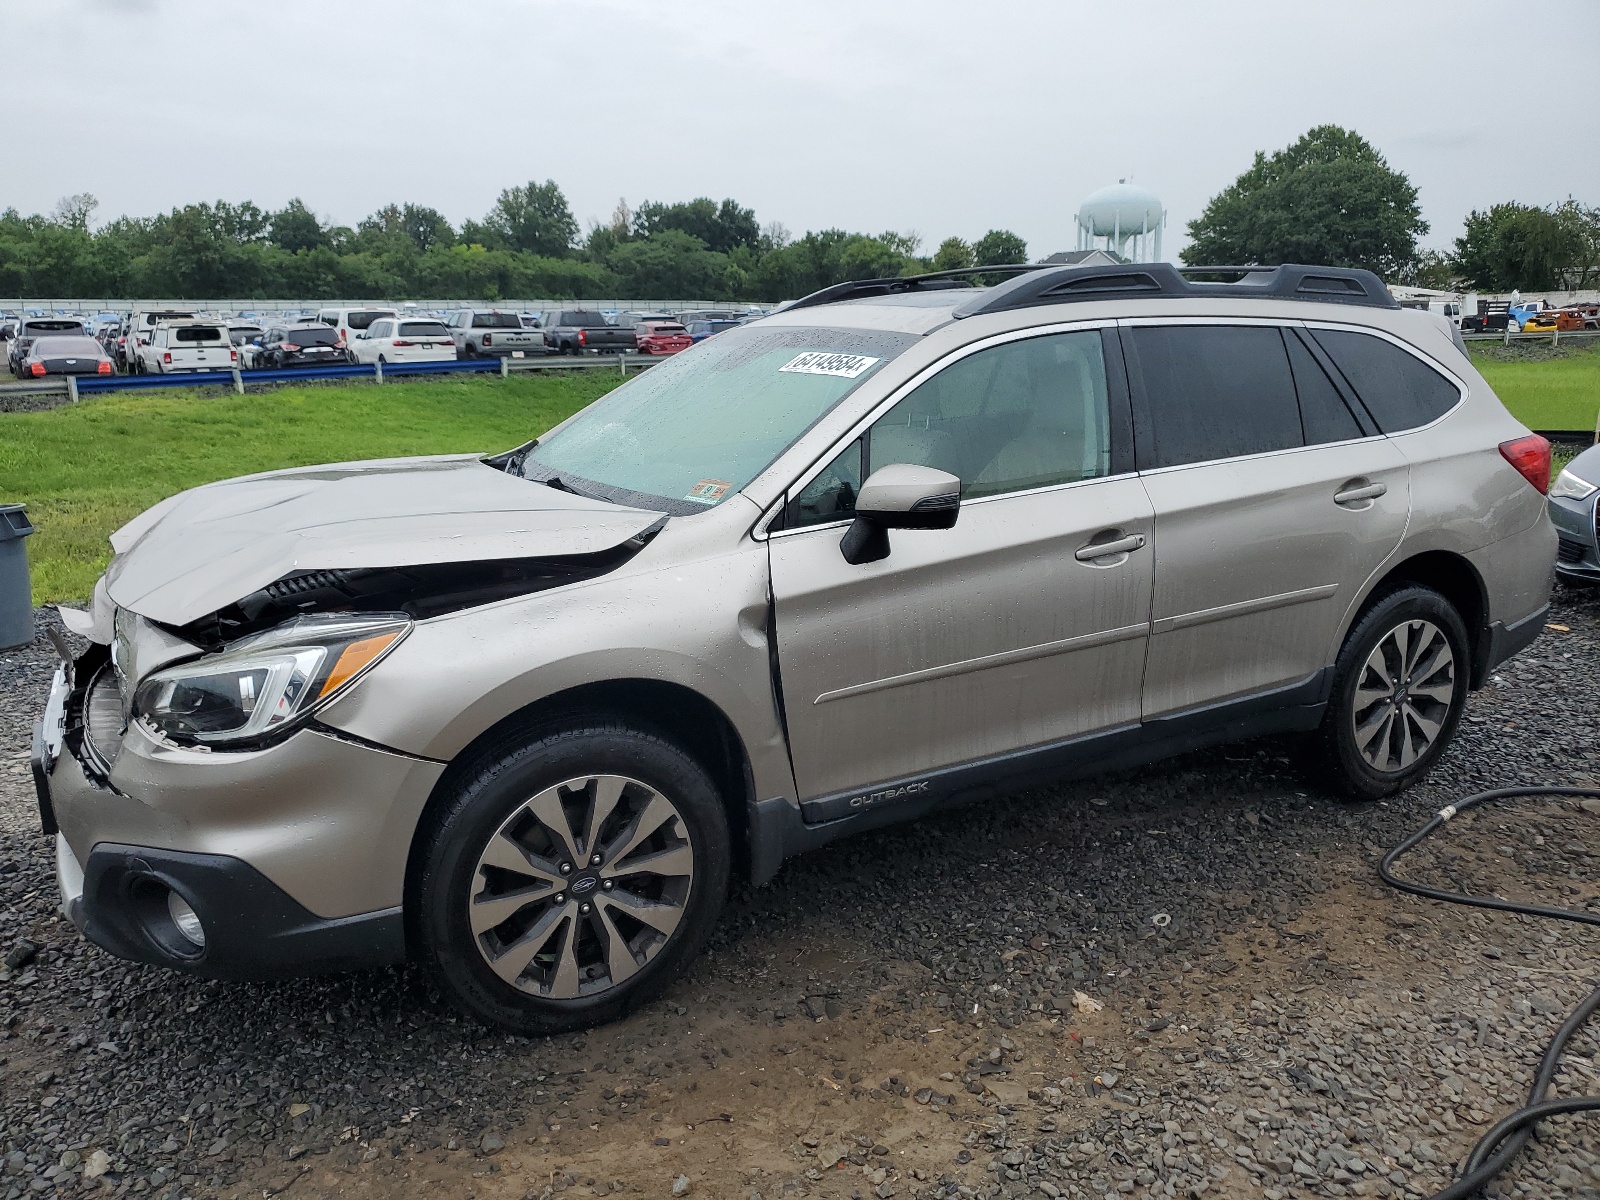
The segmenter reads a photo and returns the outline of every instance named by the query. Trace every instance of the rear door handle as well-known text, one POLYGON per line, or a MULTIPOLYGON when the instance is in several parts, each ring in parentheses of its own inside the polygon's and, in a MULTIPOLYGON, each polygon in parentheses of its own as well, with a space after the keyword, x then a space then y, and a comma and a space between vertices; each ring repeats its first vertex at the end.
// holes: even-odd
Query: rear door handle
POLYGON ((1387 493, 1387 485, 1380 482, 1357 487, 1345 489, 1335 493, 1334 502, 1340 505, 1347 505, 1375 499, 1381 497, 1387 493))
POLYGON ((1090 543, 1078 549, 1075 553, 1076 559, 1081 562, 1090 562, 1098 559, 1131 552, 1143 548, 1146 541, 1145 536, 1134 534, 1117 540, 1099 543, 1090 543))

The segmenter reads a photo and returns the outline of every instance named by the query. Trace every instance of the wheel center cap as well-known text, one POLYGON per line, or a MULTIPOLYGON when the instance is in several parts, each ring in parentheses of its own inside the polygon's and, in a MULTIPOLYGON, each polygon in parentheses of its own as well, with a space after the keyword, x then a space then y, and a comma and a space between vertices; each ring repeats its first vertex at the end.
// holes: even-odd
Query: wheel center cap
POLYGON ((596 890, 599 885, 598 876, 593 874, 584 874, 573 879, 567 889, 572 895, 581 897, 589 894, 596 890))

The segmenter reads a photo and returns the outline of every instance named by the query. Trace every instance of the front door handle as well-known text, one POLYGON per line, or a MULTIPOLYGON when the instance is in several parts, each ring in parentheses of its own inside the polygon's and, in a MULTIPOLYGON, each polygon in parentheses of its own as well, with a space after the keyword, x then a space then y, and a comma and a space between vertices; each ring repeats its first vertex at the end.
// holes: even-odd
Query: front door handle
POLYGON ((1136 534, 1111 541, 1096 543, 1091 542, 1075 551, 1075 558, 1081 562, 1089 562, 1116 555, 1128 553, 1143 548, 1147 539, 1142 535, 1136 534))
POLYGON ((1387 493, 1387 485, 1380 482, 1360 486, 1347 488, 1335 493, 1334 502, 1340 505, 1347 505, 1370 501, 1383 496, 1387 493))

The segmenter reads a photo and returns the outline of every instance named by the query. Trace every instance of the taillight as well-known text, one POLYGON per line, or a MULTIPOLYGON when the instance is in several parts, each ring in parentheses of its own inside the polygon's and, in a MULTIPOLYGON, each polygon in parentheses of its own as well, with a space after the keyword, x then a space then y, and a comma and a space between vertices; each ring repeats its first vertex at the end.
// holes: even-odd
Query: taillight
POLYGON ((97 374, 106 375, 112 374, 112 364, 108 361, 101 361, 97 367, 97 374))
POLYGON ((580 328, 578 332, 577 342, 579 346, 586 346, 586 331, 580 328))
POLYGON ((46 369, 42 362, 33 362, 30 368, 32 374, 37 377, 45 375, 46 369))
POLYGON ((391 344, 396 348, 413 347, 418 344, 410 341, 394 340, 391 344))
POLYGON ((344 349, 346 345, 345 339, 341 338, 336 341, 335 346, 336 349, 344 349))
POLYGON ((230 356, 231 360, 236 362, 238 359, 238 352, 235 350, 230 350, 230 356))
POLYGON ((170 364, 172 361, 172 356, 170 352, 164 352, 162 358, 163 364, 170 364))
POLYGON ((492 344, 492 334, 485 333, 482 337, 482 345, 489 348, 492 344))
POLYGON ((301 350, 300 346, 296 344, 284 343, 282 349, 293 352, 297 352, 301 350))
POLYGON ((1525 437, 1505 442, 1499 445, 1500 454, 1541 494, 1547 494, 1550 482, 1551 462, 1551 442, 1537 434, 1530 434, 1525 437))

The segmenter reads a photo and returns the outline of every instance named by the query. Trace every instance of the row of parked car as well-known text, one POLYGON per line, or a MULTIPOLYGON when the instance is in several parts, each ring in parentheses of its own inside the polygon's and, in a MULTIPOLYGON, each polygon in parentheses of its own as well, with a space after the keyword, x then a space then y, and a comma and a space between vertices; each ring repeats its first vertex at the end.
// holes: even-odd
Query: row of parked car
POLYGON ((730 312, 641 313, 574 309, 532 314, 494 309, 462 309, 447 313, 428 313, 380 306, 328 308, 313 313, 283 314, 268 323, 249 315, 225 319, 193 311, 153 310, 86 318, 58 313, 0 320, 0 340, 6 343, 10 370, 19 378, 72 374, 159 374, 240 369, 275 369, 343 363, 380 364, 593 353, 672 354, 761 314, 730 312))

